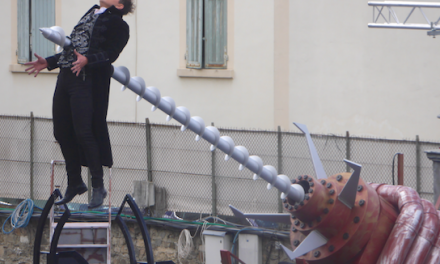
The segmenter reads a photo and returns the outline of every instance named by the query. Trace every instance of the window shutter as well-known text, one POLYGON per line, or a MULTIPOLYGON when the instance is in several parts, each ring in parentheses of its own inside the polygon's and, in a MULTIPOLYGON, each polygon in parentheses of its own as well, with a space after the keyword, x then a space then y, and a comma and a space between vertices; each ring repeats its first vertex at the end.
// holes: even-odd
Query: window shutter
POLYGON ((35 53, 43 57, 47 57, 53 55, 55 52, 55 44, 44 38, 44 36, 40 33, 39 29, 43 27, 50 27, 55 25, 55 0, 31 0, 31 42, 32 60, 35 60, 37 58, 32 54, 35 53))
POLYGON ((186 67, 200 69, 202 66, 202 57, 203 19, 203 0, 187 0, 187 32, 186 37, 187 37, 186 60, 186 67))
POLYGON ((204 51, 205 59, 205 68, 226 68, 227 64, 227 0, 205 0, 205 27, 204 31, 205 35, 205 53, 204 51))
POLYGON ((30 38, 29 23, 30 25, 29 16, 29 0, 17 0, 17 35, 18 45, 17 49, 18 63, 22 64, 30 61, 30 51, 29 46, 30 42, 30 38))

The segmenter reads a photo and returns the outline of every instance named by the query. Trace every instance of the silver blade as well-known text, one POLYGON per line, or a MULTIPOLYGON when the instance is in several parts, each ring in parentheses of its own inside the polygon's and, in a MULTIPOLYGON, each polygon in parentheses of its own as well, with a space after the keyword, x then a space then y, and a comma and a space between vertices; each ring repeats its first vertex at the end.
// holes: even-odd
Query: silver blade
POLYGON ((328 242, 328 239, 324 236, 319 232, 319 231, 315 230, 310 233, 293 252, 286 247, 282 245, 284 251, 288 256, 291 260, 292 260, 301 256, 307 253, 324 245, 328 242))
POLYGON ((291 214, 252 214, 246 213, 246 214, 242 212, 230 204, 229 206, 236 217, 243 218, 249 218, 266 221, 281 223, 290 225, 291 223, 291 214))
POLYGON ((305 134, 307 141, 309 149, 313 163, 317 179, 322 179, 327 178, 327 177, 320 159, 319 157, 316 149, 306 125, 301 124, 297 123, 292 123, 296 126, 305 134))
POLYGON ((359 182, 360 174, 360 172, 362 167, 361 165, 348 160, 344 159, 344 163, 345 161, 349 167, 350 166, 354 171, 348 180, 338 197, 339 200, 350 209, 352 209, 355 203, 357 190, 359 182))

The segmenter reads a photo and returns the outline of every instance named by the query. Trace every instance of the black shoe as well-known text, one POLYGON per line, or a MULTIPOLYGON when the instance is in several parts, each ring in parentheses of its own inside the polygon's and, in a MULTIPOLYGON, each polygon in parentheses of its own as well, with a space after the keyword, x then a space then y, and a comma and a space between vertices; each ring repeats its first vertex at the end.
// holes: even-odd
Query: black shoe
POLYGON ((107 193, 104 187, 102 186, 103 187, 94 188, 93 187, 92 198, 88 206, 89 209, 98 207, 102 205, 104 200, 106 197, 107 193))
POLYGON ((57 205, 65 204, 71 201, 76 195, 80 195, 86 192, 88 189, 84 182, 80 183, 82 184, 71 186, 67 186, 66 192, 63 199, 54 203, 57 205))

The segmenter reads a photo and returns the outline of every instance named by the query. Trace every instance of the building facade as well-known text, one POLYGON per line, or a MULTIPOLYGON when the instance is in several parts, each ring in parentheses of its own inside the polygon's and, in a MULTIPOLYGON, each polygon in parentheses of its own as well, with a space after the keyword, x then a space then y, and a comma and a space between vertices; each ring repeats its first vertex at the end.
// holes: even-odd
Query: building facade
MULTIPOLYGON (((206 123, 224 127, 274 129, 279 125, 284 130, 295 130, 292 122, 306 123, 312 133, 322 133, 362 135, 399 139, 412 139, 418 134, 422 140, 438 140, 440 106, 437 74, 440 56, 436 51, 439 39, 427 37, 425 31, 371 29, 366 26, 371 20, 372 10, 365 1, 343 1, 244 0, 138 0, 136 13, 125 17, 131 29, 129 43, 114 65, 129 67, 132 76, 144 77, 147 86, 156 86, 163 96, 171 96, 178 106, 186 106, 193 116, 201 116, 206 123)), ((99 0, 8 0, 3 4, 5 12, 0 18, 3 26, 4 40, 0 42, 0 76, 2 80, 0 103, 0 114, 13 115, 28 115, 32 110, 36 116, 50 117, 52 96, 57 76, 56 72, 41 74, 36 78, 25 74, 23 63, 27 54, 41 50, 47 43, 36 39, 36 27, 52 21, 69 33, 83 13, 99 0), (24 43, 22 39, 29 39, 29 43, 24 43)), ((111 90, 108 120, 142 122, 148 117, 152 122, 165 123, 165 114, 150 111, 151 105, 145 101, 135 102, 136 95, 128 91, 120 92, 120 85, 114 80, 111 90)))

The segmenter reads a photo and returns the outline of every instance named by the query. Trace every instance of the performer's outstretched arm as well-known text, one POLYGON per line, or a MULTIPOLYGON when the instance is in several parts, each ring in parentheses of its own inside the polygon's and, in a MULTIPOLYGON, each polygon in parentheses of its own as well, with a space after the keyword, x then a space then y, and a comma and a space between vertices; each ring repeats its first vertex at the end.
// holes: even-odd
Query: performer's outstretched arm
POLYGON ((47 68, 48 64, 45 58, 42 57, 35 53, 35 57, 37 57, 37 60, 35 61, 25 63, 25 65, 30 65, 30 67, 26 69, 25 70, 25 71, 29 71, 29 75, 35 72, 34 78, 35 76, 36 78, 40 71, 46 68, 47 68))

